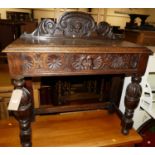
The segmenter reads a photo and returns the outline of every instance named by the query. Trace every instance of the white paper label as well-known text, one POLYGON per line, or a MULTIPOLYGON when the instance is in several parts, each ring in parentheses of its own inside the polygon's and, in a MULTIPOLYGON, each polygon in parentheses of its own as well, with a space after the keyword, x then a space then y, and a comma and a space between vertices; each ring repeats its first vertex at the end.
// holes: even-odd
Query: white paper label
POLYGON ((17 111, 19 107, 20 102, 22 97, 22 93, 23 93, 21 89, 17 89, 13 90, 13 92, 8 106, 8 110, 10 110, 17 111))

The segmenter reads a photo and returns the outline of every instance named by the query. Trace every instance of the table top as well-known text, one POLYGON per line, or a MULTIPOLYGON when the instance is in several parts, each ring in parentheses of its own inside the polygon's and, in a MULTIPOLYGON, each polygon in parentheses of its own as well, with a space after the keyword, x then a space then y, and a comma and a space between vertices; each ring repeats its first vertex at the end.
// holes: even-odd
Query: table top
POLYGON ((17 53, 24 52, 46 52, 65 53, 93 53, 107 53, 105 52, 112 53, 140 53, 138 52, 143 53, 148 52, 150 55, 152 52, 150 50, 145 47, 129 42, 120 40, 109 40, 101 39, 75 38, 51 38, 47 41, 41 40, 28 40, 18 39, 11 44, 2 51, 5 52, 19 52, 17 53))

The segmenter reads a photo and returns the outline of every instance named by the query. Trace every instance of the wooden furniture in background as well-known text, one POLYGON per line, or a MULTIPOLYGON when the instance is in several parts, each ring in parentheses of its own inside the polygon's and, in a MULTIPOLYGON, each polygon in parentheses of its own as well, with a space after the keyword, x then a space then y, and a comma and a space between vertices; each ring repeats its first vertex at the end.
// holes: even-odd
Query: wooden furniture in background
POLYGON ((125 32, 125 40, 136 43, 141 45, 150 46, 154 46, 155 44, 155 31, 137 30, 132 30, 126 29, 125 32))
POLYGON ((20 22, 27 21, 31 21, 32 19, 31 18, 31 14, 26 12, 21 12, 7 11, 6 14, 8 20, 14 21, 18 22, 16 21, 20 22))
MULTIPOLYGON (((81 12, 67 12, 55 23, 49 19, 42 21, 37 29, 31 34, 23 34, 20 39, 9 45, 4 51, 7 55, 9 64, 10 74, 13 79, 13 82, 16 89, 21 89, 23 92, 23 96, 20 105, 19 110, 14 112, 15 115, 20 124, 20 137, 22 146, 32 146, 31 137, 31 123, 33 115, 33 108, 31 100, 31 94, 24 86, 24 78, 27 77, 56 76, 74 76, 74 77, 90 75, 102 75, 104 76, 109 75, 115 79, 119 75, 132 76, 132 80, 127 88, 125 98, 125 113, 122 117, 122 133, 127 135, 133 124, 132 118, 134 113, 134 110, 138 105, 142 90, 140 85, 141 77, 144 74, 149 56, 152 52, 145 47, 140 46, 121 40, 117 40, 116 36, 112 33, 110 25, 108 23, 102 22, 96 25, 94 19, 88 14, 81 12)), ((114 97, 119 89, 119 87, 115 88, 115 84, 112 82, 112 87, 116 89, 110 93, 109 101, 95 104, 70 106, 65 106, 48 108, 45 112, 48 113, 55 113, 73 111, 99 109, 108 108, 111 112, 112 108, 118 110, 115 105, 114 97)))
POLYGON ((126 25, 127 30, 128 28, 131 29, 135 29, 142 28, 148 26, 148 24, 146 24, 145 20, 146 22, 146 20, 149 16, 150 15, 140 14, 128 14, 130 18, 130 22, 127 22, 126 25), (141 21, 139 25, 138 24, 137 22, 136 24, 136 19, 139 18, 140 18, 141 21))
POLYGON ((142 45, 148 46, 152 45, 151 46, 155 45, 155 28, 154 26, 147 23, 146 24, 146 20, 149 16, 150 15, 138 14, 129 14, 130 18, 130 22, 126 23, 125 34, 125 40, 129 41, 142 45), (139 25, 138 24, 137 22, 136 24, 136 19, 139 18, 140 18, 141 21, 139 25))
POLYGON ((6 63, 6 54, 2 53, 1 51, 8 45, 18 38, 22 33, 26 31, 27 32, 31 32, 36 28, 38 24, 37 21, 24 21, 26 22, 22 21, 23 22, 19 21, 15 21, 11 20, 0 19, 0 35, 1 33, 0 38, 0 64, 3 63, 7 64, 6 63))
MULTIPOLYGON (((48 147, 55 146, 64 146, 71 147, 80 146, 91 147, 106 146, 104 147, 113 146, 133 146, 141 142, 142 140, 141 136, 138 135, 136 131, 132 129, 129 135, 127 136, 122 135, 120 131, 121 129, 120 124, 120 120, 116 114, 109 115, 106 110, 96 110, 98 111, 77 112, 73 113, 59 114, 51 116, 36 116, 36 121, 32 124, 32 128, 34 132, 32 132, 32 140, 33 146, 37 147, 50 146, 48 147)), ((0 123, 0 147, 11 146, 9 147, 16 146, 20 146, 18 136, 18 124, 15 120, 10 118, 9 120, 1 120, 0 123)))
POLYGON ((0 22, 0 35, 1 33, 0 38, 0 51, 6 47, 6 46, 19 37, 21 33, 20 32, 20 25, 22 25, 18 22, 16 22, 9 20, 1 19, 0 22))

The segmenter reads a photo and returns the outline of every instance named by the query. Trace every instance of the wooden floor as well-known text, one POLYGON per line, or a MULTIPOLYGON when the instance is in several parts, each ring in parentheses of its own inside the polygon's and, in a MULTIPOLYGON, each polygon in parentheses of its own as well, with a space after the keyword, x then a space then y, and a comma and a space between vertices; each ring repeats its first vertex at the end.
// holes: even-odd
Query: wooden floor
MULTIPOLYGON (((33 146, 129 146, 142 141, 142 138, 133 130, 131 130, 130 134, 126 136, 121 134, 120 121, 116 114, 108 114, 107 111, 101 110, 96 111, 68 113, 54 115, 42 116, 37 116, 35 121, 32 125, 33 132, 32 136, 32 140, 33 146)), ((13 118, 9 120, 0 120, 0 146, 20 146, 19 137, 19 130, 17 122, 13 118)))

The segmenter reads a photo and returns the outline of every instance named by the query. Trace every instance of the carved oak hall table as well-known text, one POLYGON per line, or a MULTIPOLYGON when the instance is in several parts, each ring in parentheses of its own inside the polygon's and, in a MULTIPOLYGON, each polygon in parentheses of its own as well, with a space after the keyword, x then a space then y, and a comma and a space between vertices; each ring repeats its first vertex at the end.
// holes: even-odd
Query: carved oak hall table
POLYGON ((89 14, 81 12, 67 12, 61 16, 57 23, 54 23, 51 19, 46 19, 41 22, 36 30, 31 34, 24 33, 21 37, 8 46, 3 52, 6 52, 8 60, 10 73, 12 78, 15 89, 21 89, 23 93, 18 111, 14 111, 15 117, 19 121, 20 129, 20 137, 22 146, 32 146, 31 139, 31 125, 33 111, 33 107, 31 101, 31 94, 24 86, 24 78, 27 77, 56 76, 68 76, 91 75, 123 75, 132 77, 131 83, 127 87, 125 99, 125 112, 122 117, 122 133, 127 135, 133 124, 132 116, 133 117, 134 110, 138 105, 142 90, 140 85, 141 77, 144 73, 147 65, 148 57, 152 52, 144 47, 118 39, 116 35, 112 33, 112 29, 108 23, 102 22, 97 25, 94 20, 89 14))

